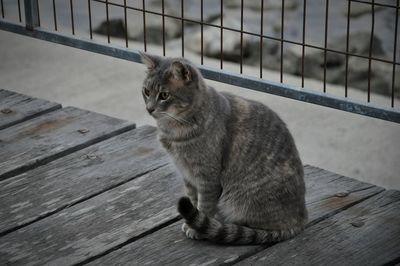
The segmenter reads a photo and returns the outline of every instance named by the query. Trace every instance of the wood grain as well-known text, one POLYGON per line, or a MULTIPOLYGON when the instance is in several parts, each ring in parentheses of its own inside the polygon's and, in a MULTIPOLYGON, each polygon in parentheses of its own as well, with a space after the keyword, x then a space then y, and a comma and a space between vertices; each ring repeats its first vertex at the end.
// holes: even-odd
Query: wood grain
POLYGON ((0 90, 0 130, 35 117, 55 110, 61 108, 61 105, 59 104, 36 98, 1 89, 0 90))
POLYGON ((243 261, 238 265, 353 265, 382 265, 400 260, 400 191, 389 190, 372 197, 367 200, 321 222, 309 228, 299 237, 289 241, 278 244, 243 261))
POLYGON ((13 176, 60 157, 93 144, 100 141, 134 128, 134 124, 129 122, 88 111, 71 107, 67 107, 40 116, 0 131, 0 180, 13 176), (88 130, 87 132, 79 131, 83 129, 88 130))
POLYGON ((75 204, 146 173, 167 164, 167 156, 156 139, 156 128, 146 126, 122 134, 101 142, 19 175, 0 182, 0 236, 51 214, 71 205, 75 204))
MULTIPOLYGON (((93 261, 91 265, 210 265, 231 264, 244 257, 248 256, 266 248, 266 246, 223 246, 204 241, 195 241, 186 239, 180 229, 181 222, 176 223, 153 233, 105 256, 93 261)), ((383 191, 383 189, 375 186, 342 176, 320 169, 313 167, 305 166, 307 193, 306 199, 308 208, 310 215, 310 226, 323 219, 335 214, 348 207, 365 199, 383 191), (348 192, 348 195, 344 197, 336 197, 336 193, 348 192)), ((294 239, 302 238, 304 234, 301 234, 294 239)))
POLYGON ((176 204, 178 196, 182 193, 179 179, 176 175, 174 168, 168 165, 150 172, 131 181, 62 211, 4 236, 0 238, 0 265, 72 265, 102 254, 153 230, 158 227, 177 218, 176 204))

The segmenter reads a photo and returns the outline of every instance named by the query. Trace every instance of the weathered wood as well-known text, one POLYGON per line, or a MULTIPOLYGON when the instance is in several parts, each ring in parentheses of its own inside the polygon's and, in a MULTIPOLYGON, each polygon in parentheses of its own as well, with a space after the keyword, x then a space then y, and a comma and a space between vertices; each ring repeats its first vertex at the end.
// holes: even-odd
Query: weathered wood
MULTIPOLYGON (((239 259, 248 256, 267 247, 264 246, 222 246, 203 241, 195 241, 186 239, 180 229, 181 220, 176 223, 151 234, 94 261, 91 265, 217 265, 227 263, 233 263, 239 259)), ((313 167, 305 166, 307 193, 306 199, 308 208, 310 215, 310 225, 311 225, 373 195, 382 192, 383 189, 369 184, 363 183, 353 179, 341 176, 313 167), (342 194, 338 197, 335 194, 347 191, 348 195, 342 194)), ((303 238, 303 233, 295 238, 303 238)))
POLYGON ((176 202, 181 193, 181 183, 165 152, 161 149, 155 135, 155 128, 146 126, 135 130, 133 124, 87 111, 71 108, 58 109, 59 105, 6 91, 0 91, 0 115, 0 192, 0 265, 74 265, 78 264, 105 265, 211 265, 224 264, 257 265, 325 265, 368 265, 395 264, 400 261, 400 191, 385 191, 381 188, 309 166, 305 166, 307 193, 306 198, 310 221, 306 231, 293 239, 271 246, 223 246, 204 241, 187 240, 180 229, 181 223, 176 211, 176 202))
POLYGON ((67 107, 46 114, 5 129, 0 131, 0 180, 13 176, 60 157, 105 139, 134 128, 135 124, 92 112, 71 107, 67 107))
POLYGON ((177 216, 176 207, 177 198, 182 193, 179 179, 176 175, 174 168, 168 165, 150 172, 127 183, 105 192, 99 195, 25 227, 4 236, 0 238, 0 265, 71 265, 101 254, 152 231, 158 227, 175 220, 177 216))
POLYGON ((376 194, 383 191, 384 189, 371 184, 359 181, 355 179, 339 175, 326 170, 311 166, 305 166, 306 196, 307 209, 309 210, 309 226, 337 213, 348 207, 376 194))
POLYGON ((0 89, 0 130, 35 117, 55 110, 61 108, 60 104, 55 103, 44 100, 31 97, 6 90, 0 89))
POLYGON ((299 237, 287 242, 281 243, 263 251, 243 261, 238 265, 382 265, 393 262, 400 257, 400 191, 389 190, 375 196, 319 223, 309 228, 299 237))
POLYGON ((91 146, 14 177, 0 181, 0 236, 49 215, 66 207, 75 204, 130 180, 145 173, 160 167, 168 163, 167 156, 156 139, 156 128, 146 126, 122 134, 91 146))

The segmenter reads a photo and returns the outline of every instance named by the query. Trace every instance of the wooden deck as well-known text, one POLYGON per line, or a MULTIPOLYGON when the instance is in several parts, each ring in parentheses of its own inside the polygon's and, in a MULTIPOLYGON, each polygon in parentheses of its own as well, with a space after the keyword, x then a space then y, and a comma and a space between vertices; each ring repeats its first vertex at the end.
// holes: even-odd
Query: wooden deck
POLYGON ((180 229, 181 222, 176 210, 177 199, 182 194, 180 181, 166 154, 160 147, 156 139, 156 129, 150 126, 135 128, 134 124, 81 109, 70 107, 63 108, 58 104, 6 91, 0 89, 0 265, 222 265, 394 265, 400 262, 400 191, 388 190, 310 166, 305 166, 307 193, 306 199, 311 221, 306 230, 294 239, 271 246, 222 246, 203 241, 194 241, 186 239, 180 229))

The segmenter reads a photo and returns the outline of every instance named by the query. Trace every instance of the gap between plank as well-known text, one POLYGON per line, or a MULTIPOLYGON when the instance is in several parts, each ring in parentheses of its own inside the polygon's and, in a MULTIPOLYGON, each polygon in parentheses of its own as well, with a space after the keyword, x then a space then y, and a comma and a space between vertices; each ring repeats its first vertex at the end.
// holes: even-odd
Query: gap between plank
POLYGON ((382 265, 383 266, 391 266, 398 265, 400 262, 400 255, 399 257, 382 265))
POLYGON ((62 106, 61 104, 57 104, 57 105, 45 110, 39 111, 41 112, 35 113, 33 114, 11 122, 2 126, 0 126, 0 130, 6 129, 7 128, 18 124, 29 120, 37 117, 54 111, 62 108, 62 106))
POLYGON ((82 149, 110 138, 121 134, 136 128, 136 124, 131 124, 117 130, 98 137, 72 147, 43 159, 39 159, 31 164, 22 166, 0 175, 0 181, 7 179, 38 167, 65 156, 82 149))
MULTIPOLYGON (((181 216, 176 216, 170 220, 147 231, 137 236, 131 238, 126 241, 92 257, 86 259, 80 262, 72 265, 77 266, 84 265, 94 261, 115 251, 123 247, 132 243, 137 240, 153 233, 164 228, 165 227, 170 225, 181 220, 181 216)), ((337 210, 330 213, 319 218, 314 220, 314 221, 307 224, 306 229, 328 218, 333 216, 354 206, 355 205, 360 203, 383 192, 386 190, 382 190, 364 198, 354 202, 337 210)), ((220 264, 223 265, 233 265, 254 255, 276 244, 271 244, 269 245, 259 245, 254 251, 244 255, 231 262, 220 264)), ((372 186, 368 186, 364 188, 351 191, 356 192, 366 190, 376 186, 373 185, 372 186)))
POLYGON ((158 166, 154 168, 136 175, 128 179, 118 183, 112 185, 97 192, 87 196, 83 197, 80 199, 76 201, 69 204, 67 204, 45 214, 39 216, 33 220, 19 225, 6 230, 2 232, 0 232, 0 237, 4 236, 17 230, 27 226, 41 220, 46 218, 54 214, 63 210, 74 206, 90 199, 106 192, 109 190, 116 188, 129 182, 137 178, 159 169, 167 165, 169 163, 165 163, 163 164, 158 166))
POLYGON ((113 247, 103 252, 92 257, 90 257, 78 263, 72 265, 75 266, 79 266, 87 264, 97 259, 106 255, 123 247, 139 239, 151 234, 172 224, 181 220, 181 216, 177 215, 169 220, 138 235, 129 239, 128 240, 113 247))
MULTIPOLYGON (((382 190, 369 196, 354 202, 350 204, 321 217, 307 224, 305 229, 306 229, 322 221, 350 208, 364 201, 381 193, 385 191, 386 190, 382 190)), ((275 243, 275 244, 271 244, 267 246, 260 246, 260 249, 255 250, 254 252, 250 252, 241 256, 232 262, 220 264, 223 265, 233 265, 255 255, 260 252, 278 243, 275 243)), ((360 191, 365 190, 370 188, 372 187, 369 187, 362 189, 356 191, 360 191)), ((391 262, 387 265, 393 265, 396 263, 392 264, 391 263, 391 262)), ((400 257, 398 260, 400 261, 400 257)), ((371 186, 374 187, 376 186, 371 186)), ((397 258, 396 261, 397 263, 397 258)))

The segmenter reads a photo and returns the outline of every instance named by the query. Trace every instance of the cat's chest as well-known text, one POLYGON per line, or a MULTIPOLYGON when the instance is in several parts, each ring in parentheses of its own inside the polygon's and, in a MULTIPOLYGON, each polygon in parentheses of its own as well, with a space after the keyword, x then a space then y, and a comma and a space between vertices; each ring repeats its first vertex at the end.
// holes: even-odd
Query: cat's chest
POLYGON ((197 173, 207 171, 206 168, 217 162, 213 161, 214 156, 213 155, 214 151, 211 151, 203 141, 189 142, 177 142, 165 140, 160 140, 162 144, 174 161, 175 164, 179 171, 186 177, 192 177, 197 175, 197 173))
POLYGON ((204 149, 197 143, 186 143, 182 142, 166 141, 162 141, 162 143, 164 147, 170 155, 171 156, 176 160, 178 160, 184 164, 190 164, 204 156, 204 149))
POLYGON ((194 154, 191 150, 186 149, 179 145, 176 145, 172 144, 167 151, 173 159, 175 164, 175 165, 181 174, 186 178, 192 178, 196 175, 195 172, 198 172, 200 166, 195 162, 198 161, 199 156, 194 154))

